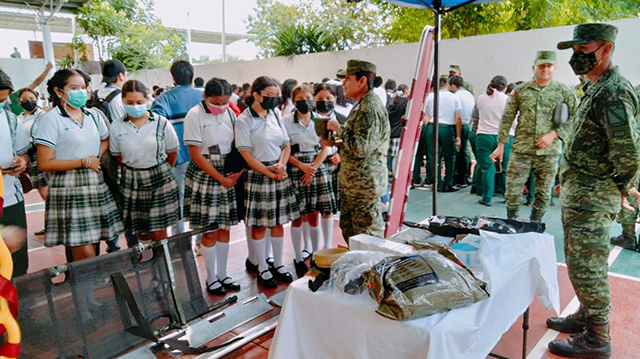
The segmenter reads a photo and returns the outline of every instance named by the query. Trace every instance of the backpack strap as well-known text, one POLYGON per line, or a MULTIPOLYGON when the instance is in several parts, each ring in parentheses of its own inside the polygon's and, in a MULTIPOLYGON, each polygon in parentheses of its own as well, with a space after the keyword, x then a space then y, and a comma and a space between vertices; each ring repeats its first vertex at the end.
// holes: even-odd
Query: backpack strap
POLYGON ((121 93, 121 89, 117 88, 115 90, 110 93, 109 94, 104 100, 108 105, 115 97, 121 93))

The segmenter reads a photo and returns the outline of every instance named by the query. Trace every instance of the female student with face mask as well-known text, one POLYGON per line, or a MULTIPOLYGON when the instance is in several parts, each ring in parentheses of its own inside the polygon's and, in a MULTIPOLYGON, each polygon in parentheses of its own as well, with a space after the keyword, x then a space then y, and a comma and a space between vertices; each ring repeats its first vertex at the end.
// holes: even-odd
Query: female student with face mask
POLYGON ((178 139, 172 125, 166 118, 148 111, 146 88, 139 80, 129 80, 122 86, 122 101, 126 114, 123 118, 114 120, 110 129, 110 152, 122 169, 120 184, 120 191, 122 195, 122 212, 125 228, 137 234, 139 241, 158 240, 168 237, 166 228, 180 220, 178 187, 171 170, 176 161, 178 148, 178 139))
MULTIPOLYGON (((29 88, 24 88, 18 92, 18 100, 24 111, 18 118, 22 124, 26 134, 33 146, 29 151, 29 156, 31 163, 31 168, 30 175, 34 188, 38 191, 41 198, 46 201, 48 188, 46 173, 40 170, 37 164, 37 147, 34 143, 34 138, 38 130, 40 121, 46 112, 38 106, 38 101, 36 92, 29 88)), ((36 235, 44 234, 44 232, 37 232, 36 235)))
POLYGON ((251 228, 251 238, 250 245, 258 263, 258 282, 268 289, 277 286, 275 279, 286 282, 292 282, 292 276, 283 266, 283 224, 300 219, 299 209, 293 186, 286 172, 286 164, 289 160, 290 150, 289 137, 276 112, 280 99, 279 95, 280 91, 277 80, 264 76, 256 79, 252 84, 248 107, 239 117, 235 124, 235 140, 238 149, 250 168, 246 180, 246 205, 245 224, 251 228), (265 235, 269 228, 274 257, 274 265, 271 273, 265 259, 265 235))
POLYGON ((224 173, 225 157, 231 152, 234 134, 235 113, 228 107, 232 88, 225 79, 213 78, 206 83, 203 95, 203 101, 190 110, 184 120, 184 143, 188 146, 191 160, 188 166, 185 183, 185 202, 184 213, 192 228, 201 228, 216 225, 216 229, 202 234, 201 253, 204 259, 208 275, 206 285, 208 292, 215 295, 225 295, 227 290, 241 290, 240 285, 227 275, 227 263, 229 251, 230 227, 239 222, 235 186, 245 170, 237 173, 224 173))
POLYGON ((312 110, 314 106, 312 89, 305 86, 294 88, 292 98, 297 110, 283 119, 283 123, 290 137, 291 153, 289 160, 288 173, 295 188, 302 217, 298 220, 292 222, 291 233, 295 256, 294 264, 298 277, 302 277, 308 269, 302 258, 302 227, 303 223, 309 227, 312 249, 312 253, 320 248, 320 230, 319 226, 320 214, 324 216, 330 216, 338 210, 331 184, 331 178, 323 163, 329 152, 329 147, 322 145, 320 137, 316 134, 314 120, 316 116, 312 110))
POLYGON ((54 108, 47 113, 41 121, 34 142, 38 145, 37 159, 40 169, 51 173, 48 196, 46 202, 46 229, 45 246, 64 245, 70 247, 74 261, 95 256, 95 245, 102 240, 108 240, 121 233, 124 229, 115 202, 102 177, 99 158, 109 147, 109 133, 99 110, 85 108, 87 94, 84 78, 74 70, 64 69, 56 72, 48 83, 48 89, 54 108))
MULTIPOLYGON (((332 185, 332 189, 337 207, 333 213, 329 215, 322 214, 321 224, 324 242, 324 248, 331 248, 332 243, 333 223, 333 215, 337 214, 339 207, 339 187, 338 183, 340 164, 340 155, 336 146, 328 147, 328 154, 324 163, 331 178, 332 185)), ((320 116, 338 120, 342 125, 345 121, 346 117, 340 113, 334 110, 337 98, 336 87, 326 83, 320 83, 315 86, 314 93, 314 98, 316 111, 320 116)))

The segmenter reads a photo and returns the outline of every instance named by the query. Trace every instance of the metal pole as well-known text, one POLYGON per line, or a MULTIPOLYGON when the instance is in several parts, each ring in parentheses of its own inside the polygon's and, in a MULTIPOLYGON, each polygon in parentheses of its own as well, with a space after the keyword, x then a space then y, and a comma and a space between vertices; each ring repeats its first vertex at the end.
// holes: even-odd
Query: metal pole
POLYGON ((225 6, 225 0, 222 0, 222 31, 221 35, 222 49, 222 63, 227 62, 226 41, 226 35, 225 6))
POLYGON ((191 32, 190 15, 188 10, 187 13, 187 49, 188 59, 189 63, 192 63, 191 48, 191 32))
POLYGON ((433 148, 432 173, 433 177, 432 198, 432 215, 437 215, 437 198, 438 182, 440 175, 438 171, 440 161, 438 154, 438 147, 439 142, 438 138, 439 110, 439 45, 441 34, 441 15, 439 11, 441 1, 436 0, 434 13, 435 17, 434 46, 434 95, 433 118, 433 148))
POLYGON ((41 25, 43 38, 43 48, 44 52, 45 60, 53 64, 52 72, 56 71, 53 45, 51 37, 51 30, 48 24, 45 23, 41 25))

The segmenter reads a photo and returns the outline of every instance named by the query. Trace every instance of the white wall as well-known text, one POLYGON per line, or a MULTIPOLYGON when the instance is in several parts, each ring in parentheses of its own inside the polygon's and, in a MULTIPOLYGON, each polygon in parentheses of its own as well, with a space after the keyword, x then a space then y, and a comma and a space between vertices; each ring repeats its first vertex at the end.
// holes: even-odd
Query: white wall
MULTIPOLYGON (((43 72, 46 66, 46 61, 43 59, 22 59, 2 58, 0 61, 0 67, 11 79, 15 90, 28 86, 43 72)), ((46 84, 42 84, 42 88, 46 91, 46 84)))
MULTIPOLYGON (((338 69, 346 67, 346 61, 352 58, 363 59, 375 63, 378 67, 378 74, 385 79, 393 78, 399 83, 410 84, 415 68, 419 44, 411 43, 391 46, 295 56, 293 59, 277 58, 220 64, 200 65, 195 66, 195 75, 208 79, 215 76, 224 78, 233 83, 239 84, 253 81, 257 76, 268 75, 283 81, 288 78, 294 78, 300 81, 319 81, 325 77, 333 78, 338 69)), ((477 94, 484 89, 494 75, 505 75, 509 81, 526 80, 531 79, 533 61, 537 50, 555 50, 557 42, 571 39, 574 26, 566 26, 534 30, 445 40, 441 44, 441 71, 447 71, 449 64, 455 63, 461 65, 464 78, 473 84, 477 94)), ((623 75, 636 85, 640 83, 640 49, 637 45, 637 39, 640 35, 640 18, 610 22, 620 28, 613 61, 620 66, 623 75)), ((158 69, 138 72, 129 76, 150 85, 171 85, 172 81, 168 69, 158 69)), ((558 59, 557 80, 570 84, 577 84, 578 81, 568 64, 572 51, 557 51, 558 59)))

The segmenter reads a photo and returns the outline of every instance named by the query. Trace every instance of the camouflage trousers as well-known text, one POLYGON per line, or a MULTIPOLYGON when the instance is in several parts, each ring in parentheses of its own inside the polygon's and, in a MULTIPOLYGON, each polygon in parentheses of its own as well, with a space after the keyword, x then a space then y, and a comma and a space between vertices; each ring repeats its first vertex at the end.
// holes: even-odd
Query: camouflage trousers
POLYGON ((616 217, 616 221, 622 225, 635 225, 638 214, 638 206, 635 197, 628 197, 629 203, 636 211, 629 211, 622 208, 616 217))
POLYGON ((507 172, 505 199, 508 210, 517 212, 522 203, 522 193, 530 172, 533 168, 533 172, 536 185, 536 190, 534 200, 532 204, 532 210, 535 211, 542 217, 546 211, 551 198, 554 182, 558 169, 558 161, 559 155, 529 155, 513 152, 510 156, 509 164, 507 172))
POLYGON ((340 197, 340 226, 344 240, 348 243, 350 237, 363 233, 381 238, 384 238, 384 223, 380 207, 380 197, 372 198, 348 196, 341 192, 340 197))
POLYGON ((611 297, 608 276, 609 236, 612 222, 616 214, 581 210, 562 207, 562 219, 564 231, 564 248, 569 277, 580 303, 588 316, 597 321, 603 321, 607 319, 611 309, 610 302, 611 297))

